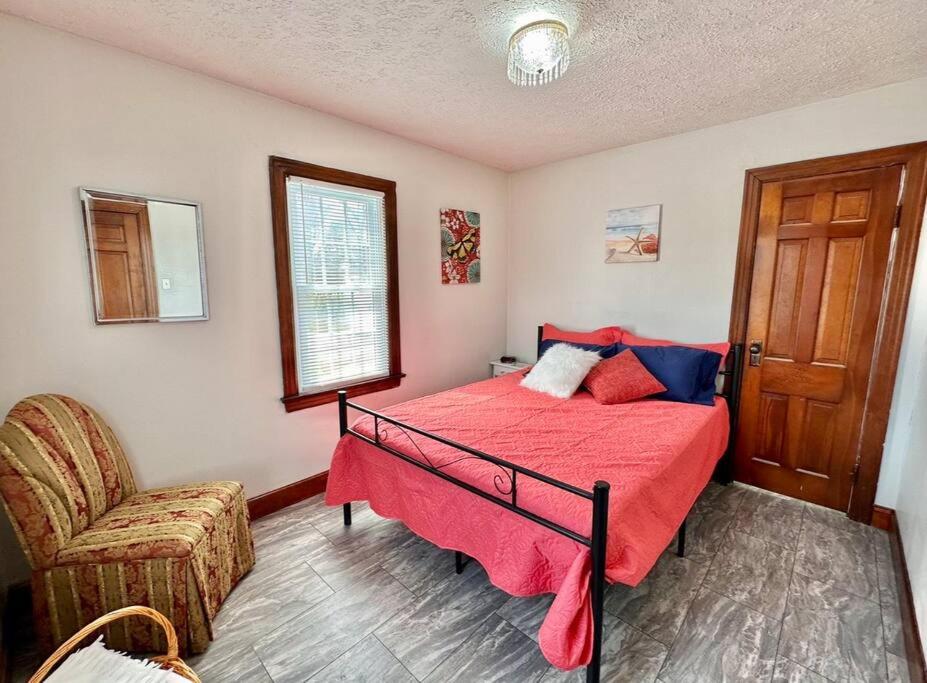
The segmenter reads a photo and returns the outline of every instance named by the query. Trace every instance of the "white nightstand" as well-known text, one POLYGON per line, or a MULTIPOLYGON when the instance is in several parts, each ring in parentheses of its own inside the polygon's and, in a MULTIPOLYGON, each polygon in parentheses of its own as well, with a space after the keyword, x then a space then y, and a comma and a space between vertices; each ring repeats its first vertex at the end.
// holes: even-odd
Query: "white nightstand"
POLYGON ((498 377, 521 369, 529 366, 531 364, 522 362, 508 363, 504 363, 498 360, 490 362, 491 374, 492 377, 498 377))

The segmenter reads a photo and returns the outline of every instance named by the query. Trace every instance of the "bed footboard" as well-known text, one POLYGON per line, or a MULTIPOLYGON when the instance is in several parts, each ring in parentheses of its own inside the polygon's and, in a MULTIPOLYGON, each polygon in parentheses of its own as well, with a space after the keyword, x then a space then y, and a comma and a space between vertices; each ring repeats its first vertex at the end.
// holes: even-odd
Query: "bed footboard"
MULTIPOLYGON (((590 548, 592 569, 590 589, 593 615, 593 645, 592 658, 586 670, 587 683, 600 682, 608 518, 609 482, 597 481, 591 490, 583 489, 428 432, 347 400, 347 391, 338 391, 340 435, 349 434, 369 444, 497 505, 590 548), (526 477, 590 501, 592 508, 591 534, 585 536, 520 506, 518 500, 518 481, 526 477), (462 457, 451 462, 474 458, 493 464, 499 470, 492 480, 498 495, 491 494, 448 473, 443 465, 433 463, 415 442, 412 433, 461 451, 462 457), (407 436, 411 444, 417 449, 421 459, 406 454, 385 443, 382 437, 385 431, 383 425, 395 427, 407 436), (348 424, 347 408, 372 416, 374 421, 372 437, 352 429, 348 424)), ((351 525, 351 503, 343 505, 345 525, 351 525)), ((456 568, 459 574, 463 568, 463 555, 458 550, 455 556, 456 568)))

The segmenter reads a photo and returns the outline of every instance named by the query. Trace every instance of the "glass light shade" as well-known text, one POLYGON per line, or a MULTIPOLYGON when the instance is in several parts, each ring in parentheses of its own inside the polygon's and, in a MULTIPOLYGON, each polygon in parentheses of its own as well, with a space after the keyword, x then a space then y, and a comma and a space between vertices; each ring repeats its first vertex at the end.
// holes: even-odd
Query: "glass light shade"
POLYGON ((533 86, 545 84, 561 76, 568 68, 570 56, 567 27, 560 21, 546 20, 528 24, 514 33, 509 42, 508 65, 508 77, 517 86, 533 86))

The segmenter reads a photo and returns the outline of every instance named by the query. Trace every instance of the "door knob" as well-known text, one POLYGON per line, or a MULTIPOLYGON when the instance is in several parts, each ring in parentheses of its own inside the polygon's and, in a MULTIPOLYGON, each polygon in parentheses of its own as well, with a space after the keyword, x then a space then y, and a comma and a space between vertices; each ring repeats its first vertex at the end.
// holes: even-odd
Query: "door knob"
POLYGON ((761 340, 752 340, 748 348, 749 354, 750 355, 749 362, 750 366, 759 366, 761 362, 763 344, 761 340))

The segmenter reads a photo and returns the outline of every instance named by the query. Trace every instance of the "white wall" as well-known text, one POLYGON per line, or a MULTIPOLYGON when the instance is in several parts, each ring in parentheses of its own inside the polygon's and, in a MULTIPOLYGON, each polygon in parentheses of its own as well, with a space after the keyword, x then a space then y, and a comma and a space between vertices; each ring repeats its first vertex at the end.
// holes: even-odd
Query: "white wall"
POLYGON ((335 405, 286 414, 279 399, 282 393, 267 156, 279 155, 397 180, 403 370, 409 375, 400 388, 362 398, 369 405, 380 406, 488 376, 488 361, 505 351, 507 177, 503 173, 408 141, 5 15, 0 15, 0 354, 0 414, 30 393, 49 391, 68 393, 93 405, 116 427, 143 487, 214 478, 241 479, 252 496, 325 470, 338 435, 335 405), (211 319, 207 322, 94 326, 77 187, 81 185, 202 201, 211 319), (439 258, 439 209, 443 206, 479 211, 482 219, 482 283, 474 285, 441 286, 439 258))
POLYGON ((927 396, 927 344, 922 343, 920 350, 920 367, 915 378, 918 384, 909 423, 910 433, 904 446, 907 456, 902 468, 901 481, 896 511, 904 546, 906 560, 923 647, 927 651, 927 494, 927 396))
MULTIPOLYGON (((927 82, 925 78, 694 132, 550 164, 514 174, 510 177, 509 224, 508 352, 533 359, 537 323, 548 321, 581 328, 617 323, 645 335, 688 341, 717 341, 727 337, 745 169, 927 139, 927 82), (663 203, 660 262, 655 263, 603 264, 605 214, 609 209, 663 203)), ((890 442, 895 430, 904 427, 893 418, 876 502, 894 508, 904 451, 890 442)), ((906 340, 902 353, 905 371, 899 375, 895 396, 912 394, 914 366, 922 361, 909 359, 911 344, 906 340)), ((927 275, 920 273, 914 285, 920 298, 927 297, 927 275)))
POLYGON ((914 289, 909 305, 905 343, 902 354, 894 400, 896 408, 892 412, 886 449, 902 455, 900 465, 892 478, 885 477, 890 473, 883 471, 880 487, 892 488, 897 491, 895 508, 904 545, 906 560, 923 646, 927 651, 927 494, 927 375, 927 273, 927 228, 925 228, 919 250, 915 279, 920 285, 914 289))

